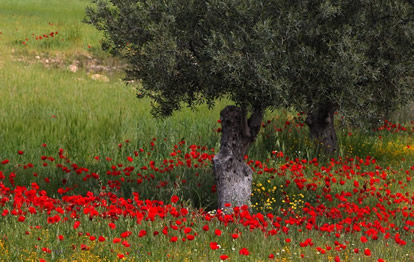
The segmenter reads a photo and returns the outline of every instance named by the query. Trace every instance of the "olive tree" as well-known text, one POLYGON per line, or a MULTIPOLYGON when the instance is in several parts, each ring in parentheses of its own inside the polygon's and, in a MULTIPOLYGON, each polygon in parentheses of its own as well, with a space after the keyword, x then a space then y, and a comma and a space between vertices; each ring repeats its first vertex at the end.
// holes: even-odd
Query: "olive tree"
POLYGON ((295 12, 300 13, 297 23, 297 33, 289 43, 289 78, 294 87, 289 100, 299 110, 307 113, 306 123, 309 127, 311 136, 321 143, 327 152, 336 152, 338 144, 334 126, 334 113, 339 112, 348 121, 362 123, 367 126, 374 121, 382 120, 391 111, 413 99, 413 85, 409 77, 413 77, 414 41, 414 14, 413 1, 399 0, 389 0, 379 1, 365 0, 355 1, 351 0, 339 1, 314 0, 310 1, 292 1, 296 7, 295 12))
POLYGON ((213 106, 217 99, 226 98, 234 102, 221 111, 222 134, 220 150, 214 158, 214 172, 216 177, 218 196, 218 207, 223 208, 226 202, 236 206, 250 204, 253 170, 244 162, 244 156, 258 134, 265 110, 286 104, 285 95, 291 84, 282 76, 287 69, 286 51, 283 42, 295 25, 283 20, 282 10, 290 8, 288 3, 283 1, 223 0, 202 1, 198 0, 94 0, 94 6, 87 9, 87 21, 106 34, 102 46, 123 57, 128 60, 127 79, 141 80, 143 87, 142 93, 153 100, 152 113, 156 116, 168 116, 183 106, 193 107, 203 103, 213 106))
POLYGON ((413 7, 408 1, 398 0, 371 1, 365 0, 301 0, 297 1, 277 0, 94 0, 94 6, 87 9, 87 21, 104 32, 103 46, 116 54, 123 56, 128 62, 127 79, 141 81, 143 86, 142 93, 153 100, 152 112, 156 116, 168 116, 183 106, 194 107, 203 103, 213 106, 217 99, 227 98, 235 103, 221 110, 222 134, 220 150, 214 158, 214 171, 217 183, 219 208, 223 208, 227 202, 238 206, 250 203, 252 170, 242 159, 258 134, 265 110, 285 106, 292 106, 307 113, 307 122, 312 136, 326 147, 328 152, 335 152, 337 144, 333 118, 336 110, 348 116, 358 112, 362 117, 389 109, 413 96, 406 78, 412 75, 413 34, 411 18, 413 7))

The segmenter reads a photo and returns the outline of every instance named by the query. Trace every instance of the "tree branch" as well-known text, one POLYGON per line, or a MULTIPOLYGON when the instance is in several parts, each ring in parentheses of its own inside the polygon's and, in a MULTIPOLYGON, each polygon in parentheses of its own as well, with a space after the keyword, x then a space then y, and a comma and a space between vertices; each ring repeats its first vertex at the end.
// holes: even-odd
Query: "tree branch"
POLYGON ((241 119, 241 123, 243 136, 247 137, 251 137, 250 129, 248 123, 247 117, 247 113, 245 107, 242 106, 241 108, 242 112, 241 119))
POLYGON ((250 132, 250 137, 254 140, 258 134, 260 130, 264 114, 264 110, 261 108, 254 108, 254 110, 252 114, 248 120, 248 125, 250 132))

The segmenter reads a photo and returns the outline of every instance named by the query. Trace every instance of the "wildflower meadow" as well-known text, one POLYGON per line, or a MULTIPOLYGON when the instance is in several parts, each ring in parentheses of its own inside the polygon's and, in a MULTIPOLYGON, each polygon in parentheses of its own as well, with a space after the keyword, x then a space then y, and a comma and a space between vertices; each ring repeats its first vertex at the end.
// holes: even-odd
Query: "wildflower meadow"
POLYGON ((213 109, 201 105, 194 110, 185 109, 166 119, 155 119, 150 115, 150 99, 136 97, 136 89, 141 84, 122 82, 124 62, 105 53, 100 46, 101 34, 92 27, 82 22, 88 1, 76 0, 65 2, 54 0, 1 0, 0 8, 0 261, 391 261, 414 261, 414 116, 409 105, 367 131, 342 124, 340 114, 337 121, 340 149, 335 157, 325 155, 309 137, 302 113, 289 109, 266 112, 260 133, 245 160, 254 172, 252 206, 228 206, 225 210, 217 210, 216 184, 212 168, 212 159, 219 148, 221 128, 218 111, 229 101, 218 101, 213 109))

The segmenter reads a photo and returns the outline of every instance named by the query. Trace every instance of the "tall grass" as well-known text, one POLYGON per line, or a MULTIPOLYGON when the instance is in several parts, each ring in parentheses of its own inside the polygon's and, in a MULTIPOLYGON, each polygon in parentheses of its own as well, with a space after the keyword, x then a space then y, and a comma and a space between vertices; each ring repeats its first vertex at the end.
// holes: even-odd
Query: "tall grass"
POLYGON ((22 64, 10 62, 5 69, 0 71, 0 95, 2 99, 0 106, 1 117, 0 122, 2 129, 0 133, 4 146, 0 157, 11 157, 17 148, 33 151, 45 142, 55 148, 62 147, 77 153, 80 158, 87 158, 112 145, 113 148, 127 139, 138 145, 149 142, 149 137, 166 138, 172 141, 178 141, 183 138, 190 139, 198 143, 210 144, 217 142, 217 135, 213 133, 221 103, 216 109, 209 111, 204 107, 200 107, 197 113, 186 109, 177 113, 169 119, 154 119, 150 113, 150 102, 146 99, 136 99, 133 87, 124 85, 120 80, 107 83, 98 82, 87 78, 86 74, 82 72, 76 74, 52 69, 46 70, 40 65, 25 65, 22 71, 22 64), (14 73, 19 70, 19 74, 14 73))

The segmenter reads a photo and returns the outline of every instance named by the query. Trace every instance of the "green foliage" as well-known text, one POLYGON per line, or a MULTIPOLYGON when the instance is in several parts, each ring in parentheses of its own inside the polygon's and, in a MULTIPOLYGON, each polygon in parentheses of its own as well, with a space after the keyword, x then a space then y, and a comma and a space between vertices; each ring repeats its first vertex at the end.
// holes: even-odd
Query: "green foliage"
POLYGON ((143 93, 151 97, 156 103, 154 109, 155 115, 170 115, 173 111, 181 108, 183 101, 191 107, 202 102, 212 106, 218 98, 227 97, 237 104, 249 109, 255 108, 264 109, 280 103, 282 91, 289 86, 280 75, 284 70, 284 46, 280 43, 290 26, 280 27, 281 21, 277 19, 282 9, 277 7, 274 1, 196 1, 192 0, 180 1, 108 1, 96 0, 96 8, 87 8, 88 22, 105 32, 105 41, 103 46, 115 53, 123 56, 129 61, 130 67, 127 73, 129 78, 143 80, 143 93))
POLYGON ((308 1, 252 1, 238 0, 224 1, 220 0, 202 1, 193 0, 167 1, 144 1, 136 0, 122 1, 94 0, 95 6, 87 9, 87 22, 105 32, 105 47, 125 57, 129 62, 128 78, 143 80, 143 92, 155 101, 154 114, 168 116, 175 110, 180 109, 183 101, 191 107, 201 103, 212 105, 218 98, 226 97, 245 108, 271 108, 288 105, 293 106, 299 111, 310 112, 327 103, 333 104, 344 115, 344 119, 356 123, 361 119, 373 123, 412 99, 413 93, 409 79, 413 74, 413 44, 414 34, 412 16, 414 7, 409 1, 395 0, 376 2, 362 0, 356 1, 332 1, 328 0, 308 1))
POLYGON ((346 120, 350 120, 355 123, 362 122, 377 125, 379 120, 398 107, 404 105, 413 98, 413 90, 409 79, 413 74, 413 41, 414 37, 413 6, 409 1, 394 0, 384 1, 297 1, 295 12, 299 13, 297 23, 297 33, 289 42, 289 79, 294 82, 295 92, 289 92, 290 100, 294 103, 298 110, 307 112, 328 102, 334 104, 346 120))

